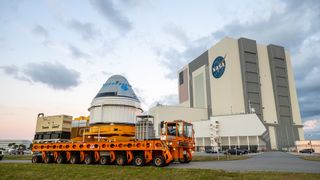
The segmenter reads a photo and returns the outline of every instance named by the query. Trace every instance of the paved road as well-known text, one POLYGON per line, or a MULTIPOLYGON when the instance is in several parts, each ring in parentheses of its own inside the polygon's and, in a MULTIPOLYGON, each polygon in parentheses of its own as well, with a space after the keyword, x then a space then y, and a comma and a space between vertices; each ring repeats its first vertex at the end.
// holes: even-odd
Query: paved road
POLYGON ((188 164, 172 164, 167 167, 174 168, 189 168, 210 169, 220 169, 228 171, 239 171, 243 172, 248 171, 270 171, 291 172, 295 172, 316 173, 320 173, 320 161, 308 161, 300 159, 298 156, 287 153, 281 152, 265 152, 265 153, 258 155, 252 157, 252 158, 244 160, 228 161, 223 161, 219 162, 215 161, 201 162, 191 162, 188 164))
MULTIPOLYGON (((320 173, 320 161, 308 161, 300 159, 297 155, 281 152, 267 152, 253 156, 249 159, 244 160, 228 161, 222 161, 192 162, 188 164, 173 163, 167 168, 188 168, 211 169, 219 169, 229 171, 238 171, 242 172, 251 171, 269 171, 292 172, 297 172, 316 173, 320 173)), ((31 163, 31 160, 1 160, 0 163, 31 163)))

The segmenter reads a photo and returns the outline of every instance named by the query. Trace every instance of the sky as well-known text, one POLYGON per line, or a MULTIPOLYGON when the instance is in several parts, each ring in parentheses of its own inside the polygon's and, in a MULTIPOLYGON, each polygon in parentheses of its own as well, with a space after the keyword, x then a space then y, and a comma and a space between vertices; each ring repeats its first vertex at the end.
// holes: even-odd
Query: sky
POLYGON ((320 55, 319 51, 320 47, 320 0, 290 1, 278 0, 228 0, 224 1, 204 0, 104 0, 72 0, 68 1, 56 0, 37 1, 33 0, 1 0, 0 5, 0 83, 0 139, 32 139, 34 134, 37 114, 43 111, 46 115, 65 114, 74 116, 89 115, 88 108, 93 98, 107 79, 114 74, 120 74, 126 77, 140 99, 144 111, 158 103, 170 105, 178 103, 177 71, 226 36, 234 38, 244 37, 255 40, 260 44, 277 44, 285 47, 291 54, 300 108, 306 139, 320 139, 320 55))

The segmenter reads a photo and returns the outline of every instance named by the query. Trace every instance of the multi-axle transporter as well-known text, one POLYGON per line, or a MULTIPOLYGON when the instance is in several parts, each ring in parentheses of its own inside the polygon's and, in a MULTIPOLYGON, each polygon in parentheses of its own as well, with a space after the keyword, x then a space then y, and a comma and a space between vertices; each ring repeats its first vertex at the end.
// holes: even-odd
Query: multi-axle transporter
POLYGON ((70 163, 74 164, 79 163, 92 164, 92 163, 125 165, 133 163, 138 166, 142 166, 151 162, 158 167, 170 164, 174 159, 183 163, 188 163, 192 158, 192 152, 194 148, 193 125, 184 121, 164 122, 155 125, 153 116, 145 115, 141 115, 142 111, 139 100, 126 78, 120 75, 114 75, 107 80, 94 98, 89 108, 90 116, 88 117, 81 116, 72 120, 72 116, 63 115, 51 116, 46 116, 42 113, 38 114, 36 132, 32 151, 36 154, 32 159, 33 164, 41 162, 48 163, 54 162, 59 163, 70 163), (154 128, 159 128, 160 138, 154 133, 154 128))
POLYGON ((129 164, 133 164, 137 166, 143 166, 152 162, 153 166, 161 167, 169 164, 174 161, 178 161, 182 163, 189 163, 192 159, 192 152, 194 149, 194 143, 193 128, 192 124, 179 120, 180 121, 168 122, 161 122, 161 139, 139 140, 138 139, 127 141, 118 141, 114 142, 102 141, 76 142, 39 143, 33 144, 32 150, 35 154, 32 158, 33 163, 68 163, 75 164, 80 163, 89 164, 98 163, 103 165, 112 164, 116 164, 121 166, 129 164))

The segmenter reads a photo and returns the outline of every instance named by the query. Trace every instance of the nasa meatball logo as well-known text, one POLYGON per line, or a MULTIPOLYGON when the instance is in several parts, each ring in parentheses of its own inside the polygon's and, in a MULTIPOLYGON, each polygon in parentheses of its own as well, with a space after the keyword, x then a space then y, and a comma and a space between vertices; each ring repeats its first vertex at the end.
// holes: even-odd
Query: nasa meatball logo
POLYGON ((220 56, 216 57, 212 65, 212 73, 213 77, 217 78, 217 79, 221 77, 224 73, 226 65, 225 58, 226 58, 226 54, 224 57, 220 56))
POLYGON ((121 87, 122 90, 127 91, 129 89, 127 84, 122 84, 121 87))

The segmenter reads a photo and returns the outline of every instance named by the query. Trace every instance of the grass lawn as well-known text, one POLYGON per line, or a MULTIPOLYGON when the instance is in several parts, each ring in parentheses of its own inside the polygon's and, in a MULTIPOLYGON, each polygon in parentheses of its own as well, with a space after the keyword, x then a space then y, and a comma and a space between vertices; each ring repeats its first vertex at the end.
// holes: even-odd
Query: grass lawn
POLYGON ((31 160, 32 156, 33 155, 5 155, 3 158, 3 160, 31 160))
POLYGON ((314 155, 316 156, 301 156, 301 159, 312 161, 320 161, 320 156, 318 155, 314 155))
POLYGON ((228 157, 225 155, 220 155, 219 160, 217 156, 193 156, 192 162, 193 161, 220 161, 237 160, 242 160, 250 158, 249 156, 243 156, 237 155, 239 156, 232 155, 228 157))
POLYGON ((285 173, 263 172, 247 172, 243 173, 233 172, 228 172, 215 170, 193 169, 162 168, 157 168, 149 166, 145 167, 141 167, 127 166, 121 167, 113 165, 109 166, 93 165, 77 165, 65 164, 61 165, 57 164, 13 164, 10 163, 6 164, 0 164, 0 171, 1 179, 149 179, 147 180, 156 179, 228 179, 286 179, 290 180, 301 179, 306 179, 310 180, 315 179, 320 179, 320 174, 294 173, 285 173))

